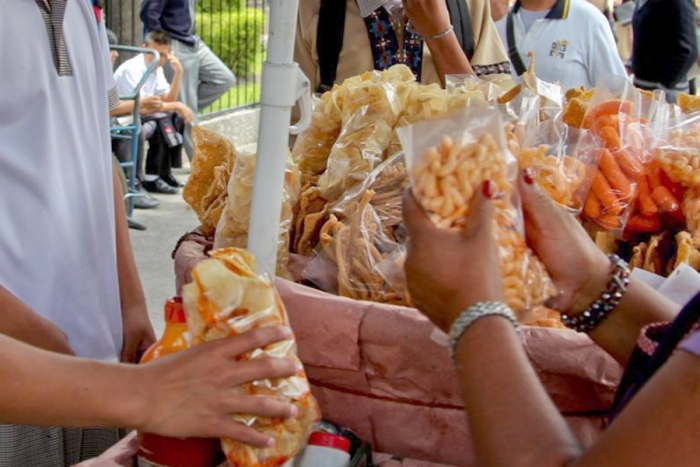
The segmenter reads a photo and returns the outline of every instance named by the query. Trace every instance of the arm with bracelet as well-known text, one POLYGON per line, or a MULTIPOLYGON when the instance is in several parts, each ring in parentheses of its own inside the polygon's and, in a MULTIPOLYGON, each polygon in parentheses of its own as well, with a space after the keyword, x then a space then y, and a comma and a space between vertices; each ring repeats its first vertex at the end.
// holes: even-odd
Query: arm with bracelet
MULTIPOLYGON (((676 352, 644 385, 594 445, 585 448, 575 436, 545 390, 529 360, 520 339, 515 318, 504 303, 490 220, 493 215, 492 192, 486 184, 482 193, 475 197, 464 233, 443 231, 433 226, 411 195, 406 195, 404 211, 410 237, 406 267, 409 289, 416 304, 434 323, 450 335, 449 347, 462 385, 464 403, 478 465, 518 467, 523 466, 605 467, 609 466, 658 465, 691 466, 697 464, 697 449, 694 434, 700 427, 700 393, 694 389, 700 382, 700 359, 687 351, 676 352)), ((570 325, 588 333, 598 344, 623 363, 629 358, 640 330, 648 323, 673 319, 678 308, 639 282, 628 281, 628 267, 616 257, 608 258, 599 251, 580 226, 570 215, 553 204, 534 184, 531 175, 523 173, 520 182, 527 233, 532 246, 546 265, 561 294, 553 305, 565 314, 570 325)))

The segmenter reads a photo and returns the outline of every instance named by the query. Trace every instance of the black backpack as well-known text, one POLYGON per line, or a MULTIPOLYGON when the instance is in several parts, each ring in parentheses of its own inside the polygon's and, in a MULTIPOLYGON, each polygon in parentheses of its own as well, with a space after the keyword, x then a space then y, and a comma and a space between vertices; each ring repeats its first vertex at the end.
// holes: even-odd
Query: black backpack
MULTIPOLYGON (((317 51, 319 59, 320 79, 319 92, 330 89, 335 81, 339 57, 343 44, 347 0, 321 0, 318 26, 317 31, 317 51)), ((471 20, 469 10, 464 0, 446 0, 451 21, 457 38, 468 59, 472 58, 475 46, 471 20)))

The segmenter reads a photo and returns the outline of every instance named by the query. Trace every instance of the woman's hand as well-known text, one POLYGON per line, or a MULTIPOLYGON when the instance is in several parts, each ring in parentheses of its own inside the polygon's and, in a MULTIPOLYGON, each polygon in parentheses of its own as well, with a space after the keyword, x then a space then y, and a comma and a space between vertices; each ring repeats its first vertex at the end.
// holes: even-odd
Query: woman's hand
POLYGON ((447 30, 451 24, 448 9, 444 0, 404 0, 405 12, 413 28, 423 37, 433 36, 447 30))
POLYGON ((407 191, 404 196, 403 211, 409 234, 408 251, 405 267, 410 294, 416 306, 442 330, 448 331, 459 314, 473 304, 483 301, 503 301, 503 295, 495 235, 493 231, 493 204, 491 200, 495 186, 488 181, 474 199, 464 232, 453 232, 438 228, 430 221, 411 193, 407 191))
POLYGON ((233 337, 205 344, 155 360, 147 364, 134 368, 142 372, 141 392, 143 399, 138 429, 167 436, 227 437, 249 445, 260 447, 270 446, 274 439, 234 420, 232 416, 241 414, 277 418, 288 418, 296 415, 296 406, 270 397, 242 394, 239 388, 243 384, 260 380, 290 377, 297 373, 296 365, 290 359, 268 358, 239 361, 238 357, 252 350, 291 338, 291 331, 287 328, 264 327, 233 337))
POLYGON ((554 203, 533 181, 531 174, 527 171, 522 171, 519 178, 519 186, 525 217, 526 237, 530 245, 545 265, 560 293, 548 306, 560 311, 574 314, 582 312, 603 292, 610 277, 609 261, 604 253, 600 251, 579 222, 567 211, 554 203))

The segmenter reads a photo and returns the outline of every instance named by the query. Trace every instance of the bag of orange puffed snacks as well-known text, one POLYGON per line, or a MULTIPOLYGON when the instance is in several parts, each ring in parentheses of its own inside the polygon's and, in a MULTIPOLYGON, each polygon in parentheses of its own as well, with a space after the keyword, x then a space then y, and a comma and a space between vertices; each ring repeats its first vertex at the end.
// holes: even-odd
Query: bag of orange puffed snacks
POLYGON ((495 200, 494 230, 497 237, 499 258, 506 301, 519 318, 523 318, 528 311, 554 295, 555 288, 543 264, 527 246, 523 237, 522 214, 516 188, 518 162, 506 148, 503 122, 498 111, 494 109, 469 109, 464 112, 448 117, 421 122, 402 130, 400 136, 407 159, 413 194, 435 225, 441 228, 458 231, 466 227, 467 216, 474 196, 486 181, 490 180, 502 195, 495 200))

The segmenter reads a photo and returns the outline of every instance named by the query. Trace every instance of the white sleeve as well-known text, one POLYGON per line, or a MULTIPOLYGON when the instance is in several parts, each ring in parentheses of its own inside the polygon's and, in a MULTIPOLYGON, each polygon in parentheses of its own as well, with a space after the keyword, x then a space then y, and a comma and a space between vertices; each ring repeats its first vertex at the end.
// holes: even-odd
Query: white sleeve
POLYGON ((590 40, 588 69, 589 71, 589 81, 595 85, 602 76, 609 74, 627 76, 627 73, 618 52, 617 46, 609 24, 605 21, 604 16, 601 14, 599 19, 592 24, 592 30, 589 36, 590 40))
POLYGON ((120 95, 123 96, 131 94, 142 78, 141 74, 137 73, 129 66, 129 62, 124 62, 117 70, 114 74, 114 77, 116 81, 116 85, 120 95))
POLYGON ((159 96, 165 94, 169 93, 171 87, 166 78, 165 77, 162 67, 156 70, 156 80, 155 95, 159 96))

